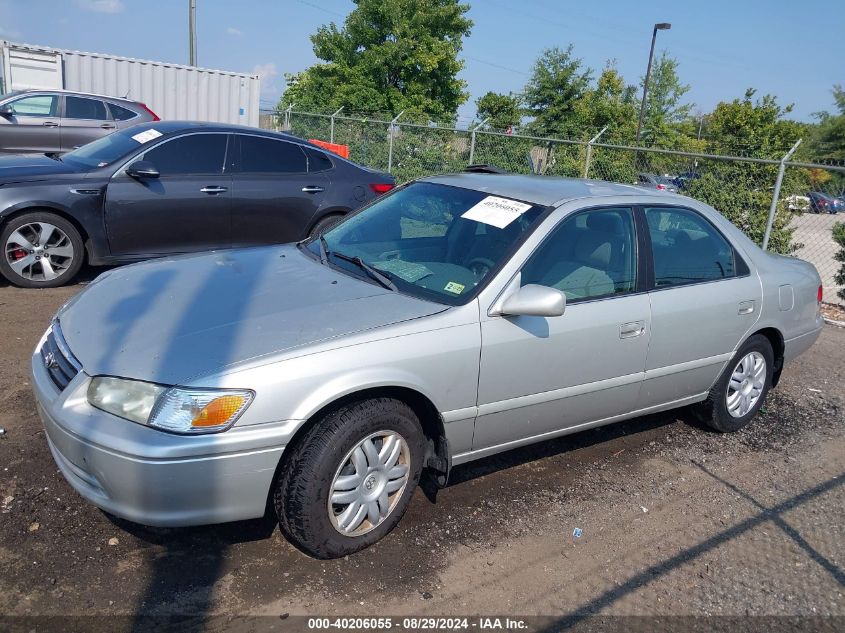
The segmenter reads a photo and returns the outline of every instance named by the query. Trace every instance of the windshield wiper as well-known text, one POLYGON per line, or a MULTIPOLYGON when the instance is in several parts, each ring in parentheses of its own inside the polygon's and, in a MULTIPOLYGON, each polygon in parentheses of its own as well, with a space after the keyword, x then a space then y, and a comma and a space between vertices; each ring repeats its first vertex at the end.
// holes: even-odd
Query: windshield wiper
MULTIPOLYGON (((391 279, 386 275, 370 266, 359 257, 346 255, 342 253, 325 250, 327 255, 332 255, 340 259, 353 263, 366 272, 368 276, 379 283, 384 287, 393 291, 398 291, 398 289, 391 279)), ((321 251, 326 247, 321 240, 321 251)))
POLYGON ((319 237, 320 259, 321 263, 325 266, 328 262, 328 257, 329 251, 327 243, 322 233, 319 237))

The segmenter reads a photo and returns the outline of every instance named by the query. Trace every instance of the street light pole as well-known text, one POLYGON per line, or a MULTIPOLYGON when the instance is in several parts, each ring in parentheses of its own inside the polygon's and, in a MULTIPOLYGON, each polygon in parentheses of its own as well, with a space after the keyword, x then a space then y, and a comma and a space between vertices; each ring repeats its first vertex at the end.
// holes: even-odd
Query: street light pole
POLYGON ((639 144, 640 139, 649 82, 652 65, 657 31, 660 30, 667 30, 671 28, 671 23, 657 23, 654 26, 649 57, 643 90, 643 94, 636 136, 636 144, 639 144))
POLYGON ((196 0, 189 0, 189 66, 196 66, 196 0))

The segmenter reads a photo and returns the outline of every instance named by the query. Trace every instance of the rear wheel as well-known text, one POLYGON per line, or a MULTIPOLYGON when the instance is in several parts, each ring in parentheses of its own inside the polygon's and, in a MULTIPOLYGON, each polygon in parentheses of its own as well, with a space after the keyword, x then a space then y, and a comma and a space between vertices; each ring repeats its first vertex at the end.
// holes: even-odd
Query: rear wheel
POLYGON ((392 530, 404 514, 419 480, 425 452, 424 438, 418 418, 405 403, 391 398, 375 398, 346 405, 319 420, 291 450, 278 476, 273 493, 273 501, 282 531, 297 547, 318 558, 335 558, 359 551, 378 541, 392 530))
POLYGON ((60 216, 47 212, 31 212, 15 217, 6 224, 0 232, 0 273, 14 285, 32 288, 61 286, 70 281, 80 269, 84 258, 84 248, 81 236, 72 224, 60 216))
POLYGON ((760 409, 772 384, 774 365, 774 355, 771 344, 765 336, 757 334, 749 338, 733 357, 703 403, 698 406, 698 412, 703 421, 715 430, 722 432, 734 432, 747 425, 760 409))

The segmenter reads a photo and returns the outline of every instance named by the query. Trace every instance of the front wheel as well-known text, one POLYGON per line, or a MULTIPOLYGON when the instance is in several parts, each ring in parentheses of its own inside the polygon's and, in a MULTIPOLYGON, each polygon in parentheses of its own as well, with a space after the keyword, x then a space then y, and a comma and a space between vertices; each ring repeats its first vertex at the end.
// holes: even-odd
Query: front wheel
POLYGON ((332 214, 325 217, 318 221, 309 233, 309 237, 313 238, 324 233, 342 220, 344 216, 336 214, 332 214))
POLYGON ((343 406, 319 420, 291 450, 278 476, 273 493, 273 500, 280 527, 288 539, 305 552, 318 558, 335 558, 359 551, 378 541, 391 531, 402 517, 417 486, 423 465, 425 442, 418 418, 405 403, 391 398, 375 398, 343 406))
POLYGON ((760 409, 772 384, 774 365, 774 355, 771 344, 765 336, 757 334, 749 338, 735 354, 710 392, 707 399, 697 407, 699 415, 708 426, 720 432, 732 432, 737 431, 747 425, 760 409))
POLYGON ((49 212, 31 212, 15 217, 6 224, 0 232, 0 245, 3 249, 0 255, 0 273, 14 285, 31 288, 57 287, 69 282, 80 269, 84 258, 84 248, 82 239, 76 228, 64 218, 49 212))

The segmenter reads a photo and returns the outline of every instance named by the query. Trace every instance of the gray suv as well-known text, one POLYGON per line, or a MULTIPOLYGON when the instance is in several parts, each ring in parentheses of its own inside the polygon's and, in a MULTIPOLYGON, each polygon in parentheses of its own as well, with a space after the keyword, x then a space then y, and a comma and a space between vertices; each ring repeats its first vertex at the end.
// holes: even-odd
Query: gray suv
POLYGON ((53 90, 29 90, 14 92, 0 96, 0 153, 26 153, 67 152, 113 132, 139 123, 159 120, 158 116, 144 104, 120 98, 53 90))

